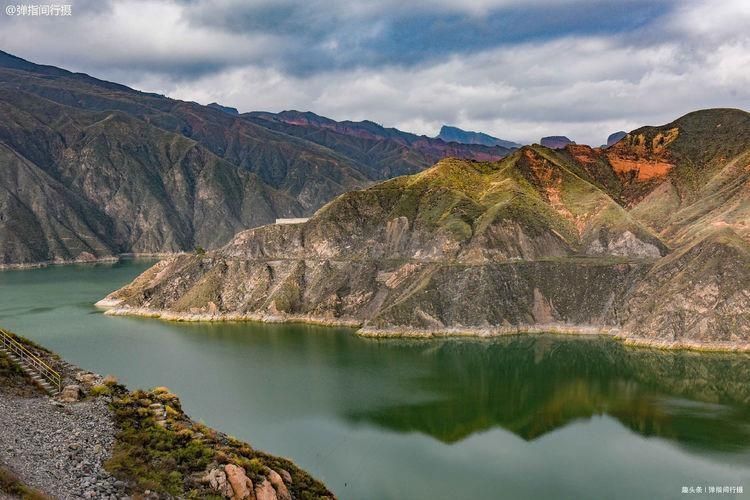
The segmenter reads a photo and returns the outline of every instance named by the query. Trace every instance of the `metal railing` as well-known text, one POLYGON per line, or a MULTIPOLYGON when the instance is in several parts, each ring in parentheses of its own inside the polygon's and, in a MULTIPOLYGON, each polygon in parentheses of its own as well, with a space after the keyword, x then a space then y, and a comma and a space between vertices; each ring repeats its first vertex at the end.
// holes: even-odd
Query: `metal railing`
POLYGON ((61 374, 51 367, 24 345, 16 340, 13 336, 3 329, 0 329, 0 347, 2 347, 19 358, 21 362, 34 371, 42 378, 46 380, 58 393, 61 390, 62 380, 61 374))

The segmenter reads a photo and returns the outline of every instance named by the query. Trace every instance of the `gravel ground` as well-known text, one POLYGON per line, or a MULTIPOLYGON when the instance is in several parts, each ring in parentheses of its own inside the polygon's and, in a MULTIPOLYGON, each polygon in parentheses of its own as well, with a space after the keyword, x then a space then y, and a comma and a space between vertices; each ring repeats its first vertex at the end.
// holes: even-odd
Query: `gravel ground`
POLYGON ((0 391, 0 462, 15 473, 23 481, 55 498, 66 499, 92 498, 101 499, 116 499, 127 498, 126 485, 116 479, 103 469, 103 464, 110 455, 114 441, 115 431, 106 397, 68 404, 58 403, 44 396, 25 397, 0 391))

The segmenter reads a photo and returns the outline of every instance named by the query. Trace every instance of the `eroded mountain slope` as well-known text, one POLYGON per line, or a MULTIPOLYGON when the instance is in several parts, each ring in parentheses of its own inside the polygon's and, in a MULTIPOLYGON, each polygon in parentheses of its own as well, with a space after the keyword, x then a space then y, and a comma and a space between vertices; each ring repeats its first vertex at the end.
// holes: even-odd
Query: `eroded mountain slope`
POLYGON ((611 333, 641 344, 709 349, 750 349, 750 254, 746 228, 747 157, 746 113, 736 110, 710 110, 691 114, 668 125, 638 129, 607 149, 570 145, 558 151, 539 146, 524 147, 497 163, 444 160, 424 172, 387 181, 368 189, 346 193, 322 208, 306 224, 267 226, 240 233, 230 244, 207 255, 186 255, 160 263, 126 287, 110 295, 102 304, 115 305, 114 314, 144 314, 176 319, 256 319, 270 321, 298 320, 359 325, 362 333, 372 335, 490 335, 521 331, 554 331, 611 333), (720 131, 734 128, 728 138, 720 131))
POLYGON ((666 252, 666 246, 598 188, 568 169, 555 153, 540 147, 526 147, 497 164, 444 160, 425 172, 388 181, 368 189, 344 194, 318 211, 314 217, 304 224, 266 226, 241 233, 228 246, 206 255, 185 255, 161 263, 106 300, 124 312, 163 313, 166 317, 296 319, 334 323, 365 324, 372 329, 397 332, 405 329, 427 333, 467 330, 494 332, 541 325, 574 324, 593 329, 617 324, 617 300, 649 269, 651 261, 666 252))

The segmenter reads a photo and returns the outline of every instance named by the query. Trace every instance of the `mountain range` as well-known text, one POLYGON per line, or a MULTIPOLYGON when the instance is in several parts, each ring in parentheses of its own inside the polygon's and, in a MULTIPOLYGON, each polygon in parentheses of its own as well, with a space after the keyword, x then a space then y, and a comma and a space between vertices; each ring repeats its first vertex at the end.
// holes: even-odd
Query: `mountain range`
POLYGON ((444 158, 429 169, 340 195, 303 224, 265 226, 239 233, 228 245, 205 255, 183 255, 161 262, 101 303, 114 307, 110 314, 143 314, 183 320, 248 319, 270 321, 305 321, 358 326, 362 335, 389 336, 495 335, 527 331, 552 331, 613 334, 636 344, 707 349, 750 349, 750 114, 734 108, 696 111, 663 126, 638 128, 607 149, 571 144, 556 150, 539 145, 525 146, 494 162, 444 158))
POLYGON ((362 169, 371 179, 380 180, 421 171, 445 157, 455 157, 475 160, 492 161, 502 158, 512 150, 507 147, 457 143, 401 131, 394 128, 386 128, 371 121, 337 121, 309 112, 292 111, 278 113, 252 112, 241 115, 255 123, 291 136, 300 138, 334 150, 359 163, 362 169))
POLYGON ((510 152, 507 148, 455 144, 385 128, 370 122, 337 122, 309 113, 243 113, 215 103, 208 106, 172 99, 50 66, 43 67, 0 51, 0 167, 0 266, 101 259, 125 253, 168 253, 221 246, 239 231, 273 222, 276 218, 307 216, 337 195, 398 175, 419 172, 446 156, 496 161, 510 152))

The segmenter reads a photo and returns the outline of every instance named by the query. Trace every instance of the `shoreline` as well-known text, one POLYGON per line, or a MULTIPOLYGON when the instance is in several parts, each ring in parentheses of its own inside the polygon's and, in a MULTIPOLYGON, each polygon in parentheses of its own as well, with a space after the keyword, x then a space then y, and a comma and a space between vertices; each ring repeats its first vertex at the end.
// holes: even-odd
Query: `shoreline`
POLYGON ((363 324, 361 320, 351 319, 320 318, 304 315, 243 314, 236 313, 228 314, 194 313, 184 313, 145 308, 127 308, 119 307, 120 301, 106 298, 94 303, 96 307, 107 310, 103 314, 111 316, 129 316, 150 318, 173 322, 204 322, 208 323, 233 322, 253 322, 271 324, 304 324, 333 327, 360 328, 363 324))
POLYGON ((739 343, 725 342, 703 343, 691 341, 673 341, 658 339, 651 339, 640 337, 630 337, 624 329, 612 326, 570 325, 555 323, 556 324, 522 325, 512 327, 431 329, 389 328, 383 329, 364 327, 357 331, 357 335, 367 338, 382 339, 436 339, 459 338, 493 338, 517 335, 541 335, 546 334, 562 336, 597 336, 610 338, 622 342, 625 346, 671 351, 681 350, 686 351, 728 353, 726 352, 750 353, 750 343, 739 343))
POLYGON ((181 254, 185 252, 177 252, 173 253, 124 253, 113 256, 101 257, 93 259, 78 259, 56 260, 27 263, 0 264, 0 271, 11 270, 26 270, 37 269, 55 266, 90 264, 116 263, 125 260, 152 259, 161 259, 173 257, 181 254))
POLYGON ((614 326, 576 325, 558 323, 480 328, 464 328, 456 327, 440 329, 423 329, 404 327, 379 328, 367 326, 365 321, 354 319, 322 318, 303 315, 244 314, 234 313, 229 314, 187 313, 144 308, 120 307, 120 301, 106 298, 97 302, 95 306, 106 310, 104 314, 111 316, 129 316, 150 318, 173 322, 252 322, 270 324, 303 324, 320 326, 354 328, 357 336, 372 339, 446 339, 471 338, 488 339, 516 335, 538 335, 545 334, 579 336, 601 336, 615 339, 628 346, 674 351, 681 350, 700 352, 723 352, 750 353, 750 343, 740 343, 724 342, 705 343, 690 341, 673 341, 629 336, 624 329, 614 326))

